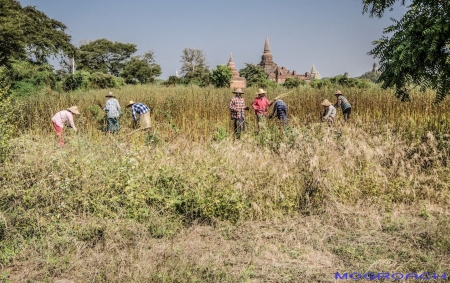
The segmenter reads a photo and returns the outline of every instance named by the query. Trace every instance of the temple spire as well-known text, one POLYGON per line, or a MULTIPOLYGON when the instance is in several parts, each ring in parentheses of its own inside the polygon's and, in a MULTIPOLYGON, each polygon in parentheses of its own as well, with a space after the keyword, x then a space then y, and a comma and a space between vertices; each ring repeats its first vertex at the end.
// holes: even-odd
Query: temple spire
POLYGON ((270 47, 269 43, 268 36, 266 36, 264 48, 264 53, 270 53, 270 47))

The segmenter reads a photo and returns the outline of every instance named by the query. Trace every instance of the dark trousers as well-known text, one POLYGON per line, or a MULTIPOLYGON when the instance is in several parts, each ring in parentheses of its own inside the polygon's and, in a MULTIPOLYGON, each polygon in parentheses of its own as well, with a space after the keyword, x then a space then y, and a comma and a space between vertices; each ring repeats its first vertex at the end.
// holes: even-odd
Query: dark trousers
POLYGON ((239 118, 237 119, 232 119, 233 121, 233 126, 234 132, 236 136, 237 139, 240 139, 242 131, 243 132, 245 128, 244 118, 239 118))
POLYGON ((350 119, 351 109, 351 107, 347 108, 347 109, 343 111, 344 119, 346 122, 350 119))
POLYGON ((119 125, 118 118, 107 118, 107 131, 110 132, 118 132, 119 130, 119 125))

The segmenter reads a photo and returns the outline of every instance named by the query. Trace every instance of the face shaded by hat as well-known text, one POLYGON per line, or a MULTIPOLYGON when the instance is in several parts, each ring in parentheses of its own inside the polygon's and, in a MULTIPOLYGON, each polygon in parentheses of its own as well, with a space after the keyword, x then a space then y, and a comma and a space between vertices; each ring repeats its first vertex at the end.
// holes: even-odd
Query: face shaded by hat
POLYGON ((136 103, 134 101, 130 100, 126 107, 130 107, 134 104, 136 103))
POLYGON ((79 110, 77 106, 72 106, 68 108, 67 109, 67 110, 74 114, 79 115, 80 115, 80 114, 79 110))
POLYGON ((336 95, 342 95, 341 91, 339 90, 337 90, 335 94, 336 95))
POLYGON ((243 94, 244 93, 241 88, 238 88, 234 90, 233 93, 238 94, 243 94))
POLYGON ((267 92, 261 88, 260 88, 257 93, 257 95, 265 95, 267 92))
POLYGON ((115 97, 112 92, 110 92, 104 97, 115 97))
POLYGON ((324 99, 322 103, 321 104, 321 105, 326 107, 331 106, 331 102, 329 100, 325 99, 324 99))

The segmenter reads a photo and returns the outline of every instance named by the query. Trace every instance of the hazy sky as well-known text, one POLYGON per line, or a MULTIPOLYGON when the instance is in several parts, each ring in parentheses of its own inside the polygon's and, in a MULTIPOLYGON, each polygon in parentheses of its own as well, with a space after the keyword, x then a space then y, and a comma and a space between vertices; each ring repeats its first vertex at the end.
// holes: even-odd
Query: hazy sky
POLYGON ((180 58, 182 49, 187 48, 203 49, 212 68, 219 64, 227 64, 231 52, 238 70, 244 67, 246 62, 256 64, 260 62, 266 34, 269 37, 271 52, 276 63, 298 73, 310 71, 313 63, 324 78, 348 72, 351 77, 359 76, 372 68, 373 58, 366 54, 373 48, 372 41, 381 37, 383 28, 391 24, 390 17, 398 19, 407 11, 405 7, 397 6, 380 19, 362 15, 362 0, 311 0, 307 1, 295 0, 231 0, 225 1, 205 0, 33 0, 19 0, 23 6, 35 6, 50 17, 66 24, 73 43, 77 46, 80 41, 105 38, 109 40, 136 44, 140 54, 153 49, 157 63, 162 67, 162 79, 175 74, 175 70, 181 67, 180 58))

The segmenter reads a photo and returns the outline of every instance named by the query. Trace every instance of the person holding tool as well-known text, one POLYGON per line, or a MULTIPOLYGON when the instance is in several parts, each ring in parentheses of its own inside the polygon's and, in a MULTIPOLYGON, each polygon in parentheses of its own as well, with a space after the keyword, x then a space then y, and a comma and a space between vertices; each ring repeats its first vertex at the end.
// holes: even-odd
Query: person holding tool
POLYGON ((106 112, 107 116, 107 132, 110 133, 116 133, 120 130, 119 123, 120 110, 121 110, 119 103, 111 91, 104 97, 108 98, 104 107, 99 103, 98 105, 106 112))
POLYGON ((237 139, 240 139, 241 135, 245 128, 244 120, 245 120, 244 110, 249 110, 249 107, 247 107, 246 108, 244 99, 242 96, 243 92, 241 88, 238 88, 233 92, 235 95, 230 101, 228 105, 229 110, 230 108, 230 113, 231 119, 233 122, 233 128, 237 139))
POLYGON ((129 101, 127 107, 131 107, 132 113, 133 122, 133 126, 136 126, 137 122, 136 114, 140 114, 140 129, 142 130, 151 128, 150 109, 146 104, 145 106, 145 104, 132 101, 129 101))

